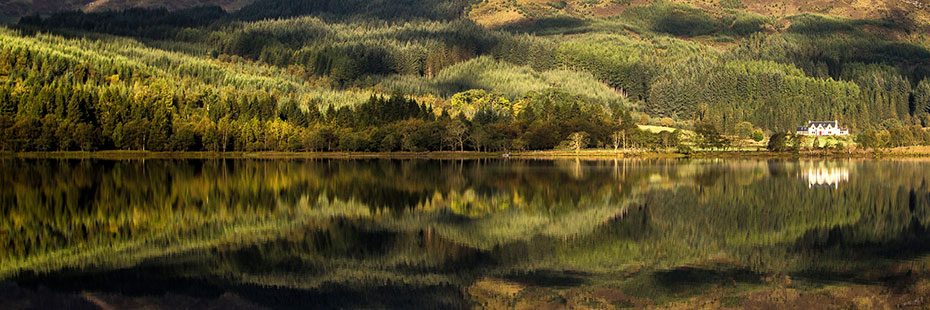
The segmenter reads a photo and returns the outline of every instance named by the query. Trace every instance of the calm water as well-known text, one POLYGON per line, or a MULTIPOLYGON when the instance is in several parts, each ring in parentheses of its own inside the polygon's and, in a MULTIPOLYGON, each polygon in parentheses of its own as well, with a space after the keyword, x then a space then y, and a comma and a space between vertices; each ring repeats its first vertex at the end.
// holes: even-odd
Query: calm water
POLYGON ((179 308, 402 307, 455 308, 517 306, 536 303, 559 307, 643 307, 713 297, 718 306, 746 306, 758 290, 785 289, 803 296, 835 287, 857 287, 896 296, 902 304, 916 297, 918 307, 930 284, 930 232, 930 161, 902 160, 787 160, 632 160, 610 161, 459 160, 47 160, 2 159, 0 171, 0 308, 179 308))

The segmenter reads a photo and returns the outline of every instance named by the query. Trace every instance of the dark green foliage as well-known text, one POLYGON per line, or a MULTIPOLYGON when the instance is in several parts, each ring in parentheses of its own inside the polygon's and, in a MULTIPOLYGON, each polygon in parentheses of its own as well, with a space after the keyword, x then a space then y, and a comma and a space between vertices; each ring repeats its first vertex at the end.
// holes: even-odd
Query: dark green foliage
POLYGON ((912 112, 910 106, 911 84, 893 68, 879 65, 870 65, 852 64, 843 73, 844 79, 852 81, 859 85, 861 98, 865 101, 870 103, 870 114, 872 123, 878 123, 886 119, 905 119, 910 116, 912 112))
POLYGON ((695 60, 673 69, 673 73, 656 80, 652 86, 647 104, 647 110, 652 113, 665 116, 678 117, 686 116, 715 124, 725 130, 731 130, 741 121, 745 120, 767 129, 788 130, 811 119, 833 119, 844 113, 849 119, 844 122, 854 124, 859 123, 849 111, 854 111, 851 107, 860 102, 858 88, 852 83, 813 79, 805 76, 795 68, 770 62, 730 62, 724 63, 699 61, 695 60), (785 113, 781 111, 795 111, 792 113, 785 113))
POLYGON ((722 8, 729 9, 741 9, 745 8, 745 6, 742 2, 741 0, 719 0, 719 4, 722 8))
POLYGON ((317 122, 320 118, 319 114, 305 112, 301 110, 296 101, 292 100, 287 100, 279 107, 279 118, 284 121, 289 122, 301 127, 307 127, 313 122, 317 122))
MULTIPOLYGON (((653 32, 682 37, 690 37, 710 35, 727 36, 745 36, 765 30, 766 26, 775 23, 774 18, 767 17, 741 10, 727 10, 721 14, 709 14, 703 10, 695 7, 663 1, 656 1, 647 5, 631 7, 622 13, 624 20, 632 21, 633 29, 640 27, 653 32)), ((736 5, 743 6, 738 0, 732 1, 727 0, 720 2, 724 7, 736 5)))
POLYGON ((567 3, 563 0, 556 0, 558 1, 554 1, 548 2, 548 5, 554 8, 559 9, 564 9, 567 5, 567 3))
POLYGON ((140 36, 149 38, 172 39, 181 28, 204 26, 229 18, 227 13, 218 7, 198 7, 171 12, 164 8, 154 9, 130 9, 117 12, 99 12, 87 13, 78 11, 56 13, 44 19, 38 16, 20 19, 19 24, 21 25, 48 29, 65 28, 104 33, 140 36))
POLYGON ((792 24, 788 31, 799 33, 808 34, 827 34, 841 32, 854 31, 856 28, 854 23, 843 19, 819 15, 808 14, 804 14, 792 18, 791 20, 792 24))
POLYGON ((865 149, 878 149, 887 147, 888 145, 889 136, 887 132, 884 131, 868 130, 856 136, 856 141, 859 145, 861 147, 865 149))
MULTIPOLYGON (((539 49, 532 45, 527 47, 527 39, 486 30, 468 21, 460 20, 441 22, 420 21, 412 23, 404 23, 396 16, 417 17, 406 10, 429 12, 436 10, 448 11, 432 17, 428 14, 422 17, 450 20, 462 14, 465 2, 446 1, 405 3, 395 1, 379 4, 368 1, 309 1, 258 1, 253 6, 280 6, 287 9, 287 16, 309 15, 321 8, 321 13, 349 16, 355 14, 383 14, 390 22, 372 20, 355 24, 337 24, 310 17, 250 23, 234 22, 250 15, 248 6, 233 17, 218 8, 200 8, 171 12, 161 9, 154 10, 136 9, 119 12, 93 13, 72 12, 53 15, 47 18, 25 19, 19 26, 26 29, 51 29, 66 32, 77 30, 90 31, 181 42, 184 48, 194 48, 217 59, 223 53, 261 61, 283 67, 298 65, 304 67, 304 71, 316 76, 330 76, 342 85, 370 75, 401 74, 432 75, 444 67, 479 55, 491 53, 520 64, 549 67, 555 66, 545 56, 528 58, 525 49, 539 49), (306 8, 312 12, 302 14, 299 8, 306 8), (223 30, 211 32, 210 28, 223 30)), ((265 11, 270 8, 254 8, 265 11)))
POLYGON ((884 27, 880 24, 874 26, 868 21, 853 21, 830 18, 819 16, 805 15, 797 18, 797 24, 792 24, 791 34, 783 35, 756 35, 742 42, 738 48, 731 51, 733 57, 742 59, 769 60, 784 63, 790 63, 805 71, 809 75, 816 77, 831 77, 838 80, 849 65, 860 64, 883 64, 894 68, 912 81, 918 81, 930 74, 930 65, 923 60, 930 58, 930 52, 926 47, 910 43, 892 40, 887 37, 864 31, 862 27, 884 27), (810 29, 809 23, 834 26, 820 26, 810 29))
POLYGON ((649 55, 642 55, 642 46, 630 46, 628 42, 620 41, 613 37, 586 40, 569 42, 562 44, 558 52, 559 61, 570 67, 590 72, 600 80, 615 88, 622 90, 631 97, 640 100, 649 101, 649 88, 661 68, 649 55))
POLYGON ((431 107, 418 104, 415 100, 408 99, 401 95, 397 94, 388 99, 381 97, 373 97, 366 102, 355 107, 344 107, 339 109, 334 112, 337 116, 326 115, 328 120, 336 125, 348 127, 362 128, 389 124, 409 119, 419 119, 433 121, 435 118, 431 107), (347 115, 346 121, 337 121, 338 115, 347 115))
POLYGON ((761 32, 769 25, 775 22, 773 18, 769 18, 753 14, 739 12, 724 16, 721 22, 724 28, 724 33, 731 34, 737 36, 748 36, 754 33, 761 32))
POLYGON ((220 42, 223 52, 283 67, 299 66, 308 76, 329 77, 342 85, 351 84, 372 75, 379 76, 397 74, 433 77, 445 68, 480 55, 489 55, 518 64, 528 65, 538 69, 556 67, 553 46, 547 42, 523 36, 516 36, 488 30, 467 21, 406 23, 393 23, 370 22, 354 24, 331 24, 315 18, 298 18, 286 21, 258 22, 228 30, 220 42))
POLYGON ((727 149, 730 145, 729 140, 722 136, 716 127, 712 124, 707 124, 703 123, 696 126, 695 131, 699 137, 699 143, 702 148, 709 149, 727 149))
POLYGON ((352 108, 329 109, 320 131, 311 130, 308 149, 318 150, 365 151, 409 151, 413 152, 468 149, 480 151, 528 150, 552 149, 574 132, 583 131, 592 133, 592 145, 606 145, 612 129, 617 128, 612 117, 613 112, 605 107, 559 91, 550 91, 541 93, 533 93, 520 100, 524 109, 516 114, 509 110, 497 110, 487 106, 480 107, 469 120, 462 115, 453 120, 447 113, 437 117, 432 108, 395 94, 392 98, 373 97, 367 102, 352 108), (324 128, 331 128, 337 132, 329 135, 324 128), (464 125, 459 131, 453 128, 464 125))
POLYGON ((683 36, 694 36, 710 34, 717 30, 719 26, 711 17, 698 10, 673 9, 657 20, 653 26, 652 30, 669 34, 683 36))
POLYGON ((630 8, 625 14, 644 20, 652 31, 669 34, 677 36, 695 36, 711 34, 719 30, 721 26, 718 20, 696 8, 688 6, 675 4, 660 1, 648 6, 630 8))
POLYGON ((354 106, 330 107, 322 114, 315 106, 302 107, 295 98, 251 87, 240 89, 203 86, 176 88, 171 80, 142 76, 123 80, 109 73, 129 70, 120 63, 103 65, 98 71, 73 70, 57 73, 62 68, 81 68, 89 64, 71 59, 49 57, 39 49, 20 49, 19 41, 9 40, 0 53, 0 64, 32 70, 16 70, 15 81, 30 81, 32 86, 24 91, 16 90, 18 83, 0 84, 0 98, 4 98, 0 111, 0 130, 11 138, 2 145, 3 150, 40 151, 115 149, 165 151, 265 151, 435 151, 444 149, 443 140, 459 141, 457 149, 488 151, 508 150, 519 144, 522 149, 552 148, 571 132, 584 131, 592 133, 593 141, 603 145, 613 126, 612 111, 598 103, 562 92, 533 93, 520 100, 526 111, 478 109, 472 118, 452 120, 448 113, 438 118, 432 108, 399 94, 389 97, 373 96, 366 102, 354 106), (464 131, 452 134, 454 124, 465 124, 464 131))
POLYGON ((553 17, 545 17, 522 21, 517 22, 504 26, 503 29, 515 33, 527 33, 535 35, 551 35, 562 34, 564 35, 582 33, 591 30, 591 21, 578 18, 563 16, 555 16, 553 17))
MULTIPOLYGON (((553 148, 573 132, 589 133, 591 146, 615 145, 612 133, 621 132, 627 146, 666 148, 678 137, 641 133, 620 119, 629 107, 652 116, 713 126, 719 135, 735 135, 739 124, 748 122, 765 131, 785 132, 810 120, 837 119, 854 131, 900 130, 913 124, 930 124, 930 50, 918 39, 903 41, 883 33, 897 29, 887 21, 843 19, 816 15, 793 16, 788 32, 778 32, 773 19, 730 8, 711 15, 698 8, 661 1, 629 8, 616 18, 541 17, 493 30, 459 18, 468 2, 463 0, 345 1, 274 0, 257 2, 237 13, 226 13, 212 7, 170 12, 162 9, 98 13, 75 12, 22 19, 19 33, 7 33, 0 49, 0 125, 9 138, 2 149, 78 150, 85 149, 208 150, 430 150, 444 148, 494 150, 553 148), (504 108, 474 107, 460 120, 456 111, 441 120, 423 101, 445 109, 454 95, 476 89, 502 94, 510 106, 504 108), (709 40, 738 43, 728 50, 703 43, 709 40), (448 136, 453 118, 467 129, 448 136), (417 100, 379 95, 393 92, 417 96, 417 100), (38 34, 50 30, 74 39, 38 34), (253 21, 300 15, 315 16, 253 21), (127 39, 100 33, 135 37, 127 39)), ((722 7, 740 8, 740 1, 720 1, 722 7)), ((920 143, 901 131, 905 139, 890 144, 920 143)))
POLYGON ((784 152, 789 150, 788 139, 788 134, 781 132, 777 132, 770 137, 767 146, 767 150, 774 152, 784 152))
MULTIPOLYGON (((400 69, 385 48, 360 45, 350 45, 350 46, 314 48, 305 48, 294 54, 294 60, 288 59, 273 51, 264 48, 259 55, 245 55, 263 60, 267 62, 284 66, 296 62, 302 64, 310 72, 319 76, 328 76, 340 83, 344 84, 354 80, 364 75, 398 73, 400 69)), ((281 49, 280 52, 286 52, 286 49, 281 49)))
POLYGON ((911 113, 918 117, 925 127, 930 126, 930 79, 924 79, 919 82, 913 91, 913 97, 911 101, 911 113))
POLYGON ((586 132, 593 145, 605 146, 610 144, 610 136, 619 126, 619 116, 623 113, 621 109, 613 111, 601 105, 591 103, 579 96, 574 96, 564 92, 555 90, 528 94, 524 99, 525 105, 523 112, 517 115, 517 123, 521 125, 521 132, 526 132, 522 139, 529 149, 552 149, 571 134, 577 132, 586 132))

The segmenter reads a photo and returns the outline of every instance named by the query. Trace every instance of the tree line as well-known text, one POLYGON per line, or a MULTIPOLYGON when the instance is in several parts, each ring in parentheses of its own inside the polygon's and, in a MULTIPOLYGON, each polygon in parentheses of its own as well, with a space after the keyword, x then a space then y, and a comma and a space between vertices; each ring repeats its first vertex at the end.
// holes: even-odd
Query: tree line
MULTIPOLYGON (((359 104, 338 104, 300 95, 300 86, 295 90, 285 84, 269 86, 267 82, 244 76, 215 76, 207 63, 202 70, 191 69, 189 60, 173 59, 182 66, 150 66, 138 61, 114 60, 74 47, 72 42, 46 37, 27 40, 12 34, 4 34, 0 55, 0 128, 5 139, 0 140, 0 148, 7 151, 105 150, 199 151, 299 151, 396 151, 465 150, 493 151, 553 148, 562 144, 572 134, 584 132, 586 146, 609 145, 613 131, 634 128, 624 103, 616 101, 609 105, 586 97, 552 89, 529 93, 517 100, 482 91, 467 91, 453 97, 449 103, 425 104, 400 94, 388 97, 373 96, 359 104), (164 68, 185 67, 189 69, 166 73, 164 68), (78 58, 57 51, 73 52, 78 58)), ((103 53, 114 47, 100 47, 103 53)))
MULTIPOLYGON (((357 105, 374 92, 443 97, 441 101, 450 101, 452 95, 477 87, 501 92, 488 84, 516 86, 503 90, 511 102, 548 87, 598 89, 598 98, 627 97, 633 110, 658 118, 672 118, 684 129, 710 124, 723 135, 738 135, 738 125, 746 122, 769 133, 787 132, 811 119, 837 119, 857 132, 890 130, 896 127, 930 126, 930 68, 924 60, 930 58, 930 52, 919 44, 899 41, 864 31, 865 27, 895 29, 883 21, 844 20, 807 15, 792 17, 793 25, 781 34, 752 31, 735 36, 735 46, 724 52, 680 37, 705 34, 671 33, 662 23, 704 23, 708 16, 672 16, 668 14, 701 15, 694 11, 656 7, 630 11, 650 34, 636 37, 615 33, 593 33, 569 37, 564 40, 483 28, 467 20, 444 20, 365 21, 304 17, 250 22, 223 20, 215 10, 200 9, 178 12, 135 10, 105 13, 65 13, 45 18, 26 18, 21 23, 24 33, 39 30, 78 31, 91 37, 79 45, 83 48, 121 54, 136 61, 108 65, 106 57, 95 58, 87 72, 119 77, 117 87, 131 93, 135 83, 156 76, 160 79, 189 78, 197 95, 185 94, 175 100, 217 96, 225 103, 210 104, 200 116, 188 109, 175 111, 181 122, 198 125, 205 116, 218 125, 221 107, 264 106, 258 123, 272 121, 276 107, 295 100, 300 108, 357 105), (125 53, 112 45, 113 39, 98 32, 150 39, 184 51, 180 53, 161 52, 125 53), (512 80, 544 75, 545 85, 518 85, 512 80), (314 93, 322 89, 341 97, 336 99, 304 95, 310 87, 314 93), (153 19, 151 24, 132 24, 135 16, 153 19), (559 81, 551 76, 570 76, 571 81, 559 81), (285 79, 271 79, 267 76, 285 76, 285 79)), ((730 35, 716 21, 709 34, 730 35)), ((193 106, 200 108, 212 99, 198 100, 193 106)), ((83 81, 54 87, 74 88, 83 81)), ((229 121, 247 119, 253 112, 245 118, 231 115, 229 121)), ((187 108, 187 103, 175 103, 176 108, 187 108)), ((16 76, 7 83, 12 90, 14 83, 16 76)), ((433 107, 438 117, 442 107, 433 107)))

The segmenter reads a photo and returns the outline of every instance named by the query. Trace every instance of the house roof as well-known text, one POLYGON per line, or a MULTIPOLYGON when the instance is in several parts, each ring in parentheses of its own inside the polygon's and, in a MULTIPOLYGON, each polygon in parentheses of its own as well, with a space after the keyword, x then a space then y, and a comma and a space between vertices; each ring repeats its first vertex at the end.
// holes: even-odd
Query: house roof
POLYGON ((817 126, 826 127, 838 127, 838 122, 836 121, 809 121, 807 127, 813 127, 817 126))

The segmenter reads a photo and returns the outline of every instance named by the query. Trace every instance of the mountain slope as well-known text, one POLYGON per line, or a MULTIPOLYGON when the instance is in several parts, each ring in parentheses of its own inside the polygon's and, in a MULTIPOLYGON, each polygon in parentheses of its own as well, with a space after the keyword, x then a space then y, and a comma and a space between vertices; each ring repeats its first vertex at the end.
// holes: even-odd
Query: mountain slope
POLYGON ((95 11, 118 10, 133 8, 150 8, 163 7, 172 10, 176 10, 202 6, 218 6, 228 11, 235 11, 253 2, 255 0, 186 0, 182 1, 174 0, 96 0, 82 6, 84 11, 95 11))
POLYGON ((171 10, 176 10, 202 6, 217 6, 229 11, 237 10, 255 1, 253 0, 6 0, 0 2, 0 14, 12 18, 35 14, 45 14, 57 12, 78 10, 89 11, 97 11, 120 10, 132 8, 167 8, 171 10))
MULTIPOLYGON (((608 17, 615 16, 632 7, 647 5, 654 2, 665 2, 689 5, 711 13, 734 9, 740 9, 766 16, 779 18, 806 13, 815 13, 855 19, 874 19, 888 16, 889 8, 912 13, 920 23, 930 23, 930 0, 822 0, 804 1, 798 0, 782 1, 760 0, 556 0, 476 0, 470 9, 469 17, 482 25, 499 26, 536 18, 563 15, 579 17, 608 17)), ((418 5, 412 1, 386 1, 336 1, 314 0, 60 0, 0 0, 0 15, 12 18, 38 13, 43 14, 72 10, 96 11, 121 10, 131 8, 165 8, 177 10, 201 6, 217 6, 229 11, 236 11, 252 5, 249 15, 255 17, 297 16, 319 11, 318 7, 347 6, 366 11, 391 11, 396 9, 385 7, 404 7, 413 12, 419 7, 434 5, 435 1, 424 1, 425 5, 418 5)), ((441 4, 444 15, 456 14, 467 0, 460 3, 441 4)), ((373 16, 384 15, 374 12, 373 16)), ((339 11, 325 9, 322 11, 339 11)))
MULTIPOLYGON (((488 1, 477 3, 466 0, 261 0, 232 13, 213 8, 174 11, 141 9, 119 12, 74 12, 24 19, 5 36, 27 48, 51 41, 40 50, 0 50, 0 136, 17 137, 0 150, 144 149, 149 150, 285 150, 380 151, 551 149, 589 134, 588 146, 603 147, 618 143, 612 134, 623 130, 637 147, 669 148, 677 138, 639 132, 633 124, 646 124, 745 137, 747 132, 783 133, 811 119, 838 119, 854 132, 907 138, 889 145, 930 142, 930 84, 930 37, 918 9, 894 15, 848 10, 842 16, 814 13, 780 16, 763 15, 751 0, 709 0, 705 3, 630 0, 546 2, 542 0, 488 1), (856 14, 883 14, 878 18, 855 18, 856 14), (104 62, 114 53, 122 57, 116 63, 104 62), (896 15, 914 20, 893 20, 896 15), (471 19, 458 18, 466 11, 471 19), (116 107, 125 111, 114 117, 116 107)), ((886 2, 837 2, 834 7, 789 9, 840 13, 839 9, 886 2)))
POLYGON ((769 17, 782 18, 807 13, 814 13, 854 19, 877 19, 887 17, 890 10, 900 10, 906 12, 912 12, 919 22, 930 23, 930 0, 819 0, 807 1, 793 0, 787 1, 753 0, 605 0, 592 1, 588 0, 485 0, 473 6, 468 16, 480 24, 491 26, 500 26, 533 19, 556 16, 591 17, 600 18, 613 17, 619 15, 628 9, 656 3, 685 4, 699 9, 713 15, 718 15, 728 10, 739 9, 769 17))
POLYGON ((374 18, 389 20, 420 19, 456 19, 462 16, 470 1, 466 0, 258 0, 242 9, 237 15, 240 19, 255 20, 270 18, 295 17, 309 15, 328 15, 342 17, 374 18))
POLYGON ((0 16, 5 16, 11 18, 16 18, 27 15, 38 13, 46 13, 67 10, 71 10, 78 9, 92 0, 63 0, 59 1, 53 0, 7 0, 5 1, 0 1, 0 16))

